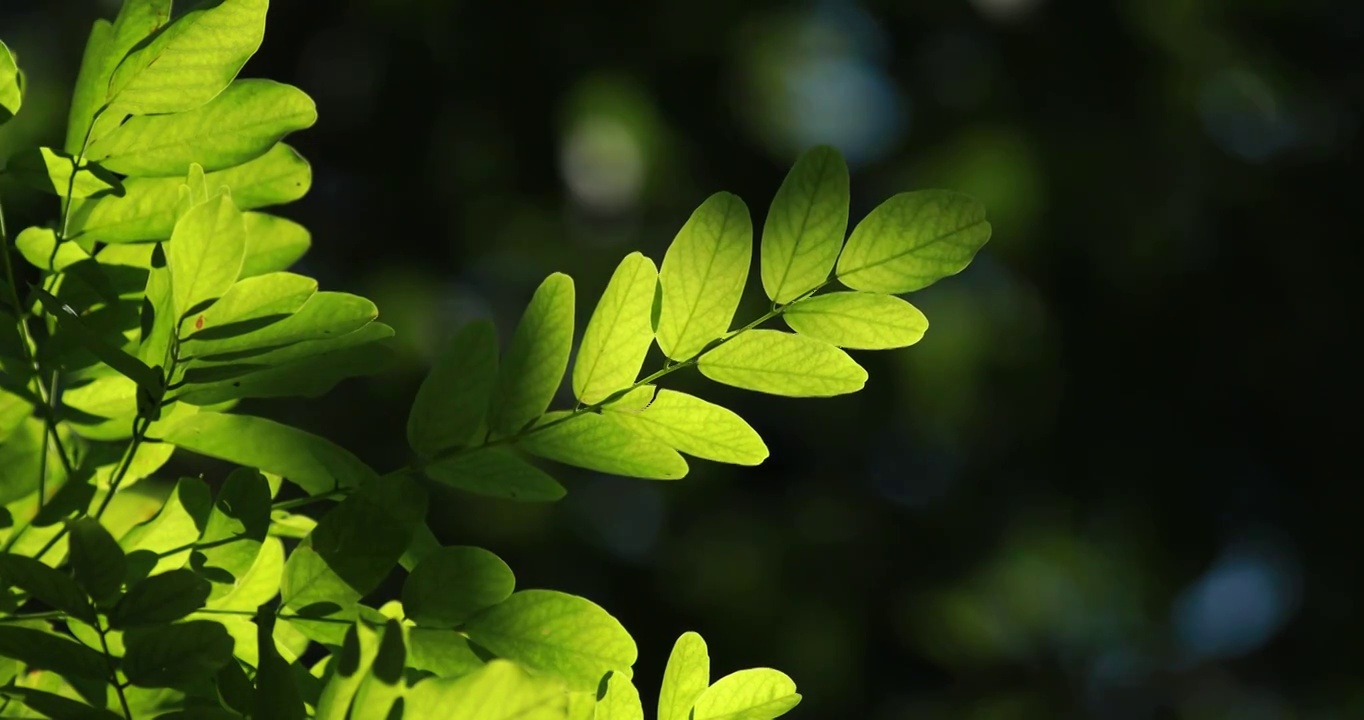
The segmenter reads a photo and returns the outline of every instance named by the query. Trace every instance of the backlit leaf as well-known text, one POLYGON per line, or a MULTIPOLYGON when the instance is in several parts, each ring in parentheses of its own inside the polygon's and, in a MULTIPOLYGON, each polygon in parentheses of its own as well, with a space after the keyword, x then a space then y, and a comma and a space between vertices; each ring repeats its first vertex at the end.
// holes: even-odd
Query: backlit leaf
POLYGON ((799 335, 773 330, 758 329, 745 332, 703 355, 698 364, 701 373, 714 381, 737 387, 771 394, 798 397, 826 397, 856 392, 864 386, 868 374, 850 356, 832 345, 799 335))
POLYGON ((477 547, 456 546, 439 548, 427 555, 408 576, 402 591, 402 601, 405 615, 420 627, 453 628, 474 613, 504 600, 514 591, 515 579, 510 568, 497 555, 477 547))
POLYGON ((465 325, 451 339, 422 382, 410 411, 407 424, 407 436, 410 447, 420 454, 429 456, 449 447, 462 447, 472 443, 487 414, 489 399, 497 380, 497 340, 495 328, 490 321, 475 321, 465 325))
POLYGON ((394 705, 406 689, 403 680, 407 651, 404 641, 402 624, 391 618, 382 629, 377 653, 355 694, 351 708, 351 718, 398 718, 393 712, 394 705))
POLYGON ((67 522, 70 547, 70 561, 75 580, 96 603, 102 606, 118 598, 126 572, 126 560, 122 549, 100 522, 89 516, 67 522))
POLYGON ((379 635, 374 629, 362 623, 356 623, 345 628, 338 650, 333 656, 328 671, 329 678, 319 697, 316 715, 317 720, 348 720, 353 699, 377 654, 379 645, 379 635))
POLYGON ((267 537, 263 542, 251 566, 243 575, 239 576, 233 588, 222 596, 211 596, 207 606, 212 609, 250 611, 274 599, 280 589, 285 563, 283 546, 280 540, 274 537, 267 537))
POLYGON ((624 425, 637 434, 657 440, 668 446, 690 455, 719 462, 746 465, 759 465, 768 455, 768 450, 761 438, 741 417, 726 408, 687 394, 661 388, 646 409, 636 411, 607 406, 606 417, 624 425))
POLYGON ((551 502, 562 498, 566 492, 560 484, 543 471, 506 449, 495 447, 484 447, 434 461, 424 468, 424 474, 432 480, 476 494, 525 502, 551 502))
POLYGON ((795 683, 786 675, 776 670, 765 668, 758 668, 735 672, 720 679, 697 698, 692 720, 770 720, 785 714, 800 702, 801 697, 796 691, 795 683))
POLYGON ((799 334, 845 348, 874 350, 904 347, 915 344, 922 338, 928 327, 927 318, 915 307, 897 296, 863 292, 834 292, 808 298, 786 308, 783 317, 786 323, 799 334))
POLYGON ((644 720, 644 715, 638 691, 633 685, 629 677, 616 672, 611 672, 606 681, 606 693, 597 703, 595 720, 644 720))
POLYGON ((317 119, 316 107, 310 97, 295 87, 263 79, 246 79, 233 82, 214 98, 200 107, 180 113, 134 117, 90 144, 86 157, 115 172, 136 176, 183 176, 191 163, 198 163, 208 172, 239 165, 263 154, 288 133, 310 127, 317 119))
POLYGON ((439 628, 426 628, 418 626, 409 628, 408 637, 408 664, 411 668, 433 673, 438 677, 452 677, 469 673, 483 666, 484 662, 471 646, 466 638, 455 630, 439 628))
POLYGON ((242 279, 271 272, 287 270, 306 253, 312 241, 307 229, 298 223, 273 215, 257 212, 248 212, 244 214, 246 224, 246 253, 240 276, 242 279))
POLYGON ((710 663, 706 643, 700 635, 694 632, 687 632, 679 637, 669 657, 661 685, 657 720, 690 720, 690 712, 700 694, 707 689, 710 683, 710 663))
POLYGON ((427 678, 417 683, 408 693, 405 706, 406 716, 417 718, 460 718, 470 720, 566 720, 568 696, 560 685, 548 679, 528 675, 513 663, 502 660, 494 660, 479 670, 456 679, 427 678))
POLYGON ((11 684, 0 690, 0 695, 17 698, 27 707, 54 720, 123 720, 122 716, 105 709, 98 709, 64 696, 30 687, 15 686, 11 684))
POLYGON ((145 578, 131 585, 127 592, 113 609, 109 617, 110 626, 119 629, 150 625, 163 625, 180 619, 205 606, 212 585, 189 569, 179 569, 145 578))
POLYGON ((216 302, 187 322, 181 333, 182 340, 197 336, 206 339, 242 334, 279 321, 299 310, 317 291, 317 282, 313 278, 286 272, 273 272, 237 281, 227 289, 216 302))
POLYGON ((0 126, 17 114, 22 104, 24 92, 22 75, 18 68, 8 47, 0 40, 0 126))
POLYGON ((172 0, 124 0, 113 23, 102 20, 96 21, 85 49, 69 113, 65 149, 72 154, 79 154, 88 139, 96 139, 105 132, 117 126, 123 115, 116 112, 106 112, 96 120, 96 113, 105 106, 110 79, 118 65, 133 48, 170 21, 172 0))
POLYGON ((85 594, 69 575, 32 558, 12 553, 0 554, 0 581, 5 587, 12 586, 19 588, 31 596, 56 609, 88 622, 95 622, 94 610, 85 594))
POLYGON ((548 590, 524 590, 515 593, 501 603, 479 612, 465 622, 465 631, 469 639, 500 657, 516 661, 535 671, 562 678, 571 689, 594 690, 606 671, 616 671, 629 678, 638 653, 635 643, 618 621, 597 605, 581 597, 548 590))
POLYGON ((555 395, 567 368, 574 332, 574 284, 570 276, 555 272, 544 280, 533 296, 518 325, 503 357, 490 411, 489 426, 495 435, 506 436, 514 434, 544 413, 555 395))
POLYGON ((162 374, 137 358, 112 345, 99 334, 87 326, 74 310, 40 287, 34 287, 33 292, 39 299, 47 313, 54 317, 59 325, 102 362, 132 380, 148 393, 159 398, 162 384, 162 374))
POLYGON ((212 496, 207 484, 202 480, 195 478, 180 478, 156 515, 150 520, 131 529, 121 540, 120 544, 128 554, 136 554, 140 551, 155 554, 158 558, 151 572, 162 572, 184 566, 189 560, 192 546, 200 537, 212 509, 212 496))
POLYGON ((649 318, 658 281, 658 272, 652 260, 636 252, 627 255, 614 272, 585 329, 574 365, 572 381, 575 396, 585 404, 596 404, 613 393, 634 384, 655 335, 649 318))
POLYGON ((354 487, 376 477, 375 472, 348 451, 322 438, 304 431, 261 418, 237 414, 225 414, 203 411, 171 427, 163 440, 192 452, 277 474, 298 485, 310 494, 324 493, 340 487, 354 487))
MULTIPOLYGON (((176 210, 183 179, 176 177, 130 178, 124 181, 124 195, 84 199, 73 202, 70 214, 70 238, 109 242, 136 242, 167 239, 178 218, 176 210)), ((311 167, 293 148, 280 142, 265 154, 244 164, 206 174, 205 181, 209 188, 229 187, 236 208, 244 211, 291 202, 303 196, 311 186, 311 167)))
POLYGON ((400 474, 365 484, 345 498, 321 518, 309 538, 312 549, 352 588, 363 595, 373 591, 394 567, 410 543, 416 529, 425 519, 427 503, 425 491, 411 478, 400 474))
POLYGON ((830 146, 818 146, 802 155, 788 174, 774 197, 764 225, 760 252, 762 281, 765 292, 775 303, 785 304, 825 282, 833 269, 846 233, 850 201, 849 176, 846 164, 838 151, 830 146))
POLYGON ((659 441, 637 433, 628 427, 598 413, 584 412, 570 418, 568 410, 545 415, 541 422, 548 427, 528 434, 517 442, 527 453, 566 464, 612 474, 649 479, 677 479, 686 475, 688 468, 686 461, 671 448, 659 441))
POLYGON ((264 33, 267 0, 223 0, 213 3, 201 4, 178 17, 152 37, 148 43, 134 50, 114 70, 106 97, 108 102, 128 114, 178 113, 201 106, 219 94, 260 46, 264 33))
POLYGON ((217 299, 237 280, 245 250, 245 225, 241 214, 233 204, 230 194, 224 193, 193 208, 176 223, 166 251, 172 279, 175 315, 177 321, 188 311, 205 301, 217 299))
POLYGON ((233 640, 221 623, 205 620, 192 620, 169 625, 131 629, 124 634, 125 653, 122 664, 123 672, 131 684, 146 687, 169 687, 186 688, 199 681, 209 679, 224 665, 232 660, 233 640))
POLYGON ((284 319, 257 327, 239 325, 187 338, 182 347, 181 358, 211 358, 232 354, 231 360, 239 360, 286 345, 312 340, 322 340, 344 336, 371 323, 379 315, 375 304, 364 298, 340 292, 317 292, 309 297, 295 313, 284 319))
POLYGON ((657 328, 658 345, 668 357, 679 361, 691 358, 712 341, 728 331, 743 291, 752 257, 752 226, 747 208, 737 196, 723 192, 711 196, 693 213, 676 236, 665 255, 660 272, 662 306, 657 328))
POLYGON ((221 597, 232 591, 251 569, 269 530, 271 505, 271 496, 268 481, 254 469, 240 468, 230 474, 220 490, 192 558, 192 568, 213 582, 211 597, 221 597))
POLYGON ((122 187, 117 177, 104 168, 86 161, 78 166, 75 158, 65 152, 43 147, 23 150, 9 158, 5 167, 5 172, 29 187, 60 197, 85 198, 101 193, 122 194, 122 187))
POLYGON ((991 226, 985 219, 984 206, 972 197, 951 191, 924 190, 898 194, 883 203, 866 216, 854 229, 837 264, 837 277, 844 285, 857 290, 893 294, 913 292, 964 269, 991 236, 991 226))

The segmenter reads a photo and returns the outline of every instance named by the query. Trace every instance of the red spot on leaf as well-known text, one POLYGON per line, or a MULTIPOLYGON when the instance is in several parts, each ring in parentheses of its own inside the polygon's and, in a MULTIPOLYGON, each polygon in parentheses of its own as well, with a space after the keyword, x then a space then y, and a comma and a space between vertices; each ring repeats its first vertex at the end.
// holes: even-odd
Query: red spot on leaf
POLYGON ((196 320, 195 325, 196 330, 202 329, 204 324, 204 318, 201 314, 196 320))

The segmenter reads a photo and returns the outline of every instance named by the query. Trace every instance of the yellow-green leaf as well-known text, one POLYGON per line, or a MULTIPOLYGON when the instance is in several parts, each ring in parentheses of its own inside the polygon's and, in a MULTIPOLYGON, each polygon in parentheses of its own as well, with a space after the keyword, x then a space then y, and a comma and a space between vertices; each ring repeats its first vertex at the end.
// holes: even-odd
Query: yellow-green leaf
POLYGON ((585 329, 574 366, 572 381, 575 396, 584 404, 595 404, 612 394, 633 384, 639 373, 654 337, 650 316, 658 280, 658 272, 652 260, 636 252, 627 255, 614 272, 585 329))
POLYGON ((489 399, 497 381, 498 363, 496 330, 491 321, 469 322, 453 336, 423 381, 410 410, 407 425, 407 436, 410 447, 421 455, 430 456, 446 448, 466 446, 477 440, 475 435, 487 416, 489 399))
POLYGON ((606 473, 638 478, 670 480, 684 477, 688 470, 687 463, 674 449, 659 441, 639 433, 599 413, 585 412, 569 418, 568 410, 544 415, 541 424, 548 426, 528 434, 517 442, 528 453, 565 464, 606 473))
POLYGON ((662 304, 657 326, 657 338, 660 347, 668 357, 679 361, 691 358, 709 343, 727 332, 736 310, 746 281, 752 254, 752 226, 748 211, 742 200, 730 193, 721 192, 711 196, 690 216, 666 252, 660 272, 662 304))
POLYGON ((241 214, 234 205, 230 194, 225 192, 206 202, 194 207, 175 224, 166 252, 172 282, 174 317, 177 322, 189 311, 205 301, 218 299, 235 282, 240 270, 245 249, 245 225, 241 214))
POLYGON ((311 243, 310 232, 303 226, 290 220, 266 213, 244 212, 247 230, 246 253, 240 275, 242 279, 275 271, 287 270, 306 253, 311 243))
POLYGON ((796 691, 796 685, 789 677, 779 671, 767 668, 757 668, 735 672, 722 678, 703 692, 696 700, 692 720, 771 720, 788 712, 800 702, 801 697, 796 691))
POLYGON ((510 661, 494 660, 479 670, 455 679, 427 678, 420 681, 409 691, 405 699, 405 717, 422 718, 458 718, 466 720, 566 720, 568 696, 561 685, 548 678, 530 676, 510 661))
POLYGON ((4 43, 0 41, 0 125, 4 124, 21 109, 23 97, 23 77, 9 49, 4 43))
POLYGON ((553 273, 539 286, 519 323, 503 358, 489 416, 489 427, 497 437, 512 435, 543 414, 554 397, 567 368, 574 332, 574 284, 570 277, 561 273, 553 273))
POLYGON ((118 195, 124 190, 118 178, 106 169, 87 160, 78 164, 76 158, 64 152, 45 147, 24 150, 10 157, 5 165, 5 173, 32 188, 61 197, 84 198, 103 193, 118 195))
POLYGON ((786 323, 799 334, 845 348, 872 350, 906 347, 915 344, 922 338, 928 327, 927 318, 915 306, 897 296, 863 292, 835 292, 807 298, 786 308, 783 317, 786 323))
POLYGON ((701 373, 716 382, 765 393, 795 397, 826 397, 855 392, 863 388, 867 377, 867 372, 842 350, 826 343, 799 335, 773 330, 751 330, 738 335, 702 356, 698 364, 701 373))
POLYGON ((597 702, 595 720, 644 720, 644 715, 638 691, 633 685, 629 677, 613 671, 607 677, 605 695, 597 702))
POLYGON ((719 462, 746 465, 759 465, 768 455, 768 450, 761 438, 740 416, 725 408, 685 393, 661 388, 646 409, 638 410, 619 408, 616 403, 605 407, 606 416, 643 436, 652 438, 689 455, 719 462))
POLYGON ((840 153, 830 146, 818 146, 804 153, 790 171, 774 197, 764 224, 761 246, 761 271, 764 290, 770 299, 779 304, 788 303, 825 282, 833 269, 843 243, 848 221, 850 188, 848 169, 840 153))
POLYGON ((565 496, 565 489, 548 474, 506 449, 495 447, 483 447, 432 462, 424 468, 424 473, 432 480, 476 494, 525 502, 552 502, 565 496))
POLYGON ((700 635, 694 632, 686 632, 678 638, 668 659, 660 691, 657 720, 690 720, 690 714, 698 696, 709 687, 710 663, 706 643, 700 635))
POLYGON ((983 205, 972 197, 951 191, 925 190, 898 194, 878 206, 859 223, 852 233, 837 265, 837 277, 844 285, 857 290, 893 294, 913 292, 964 269, 989 239, 991 231, 983 205))

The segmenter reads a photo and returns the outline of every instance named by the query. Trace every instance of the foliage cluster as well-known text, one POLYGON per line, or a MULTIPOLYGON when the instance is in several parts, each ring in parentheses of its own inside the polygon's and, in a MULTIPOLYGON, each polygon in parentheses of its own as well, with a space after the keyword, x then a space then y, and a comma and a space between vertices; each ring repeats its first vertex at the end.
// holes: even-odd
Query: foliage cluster
MULTIPOLYGON (((504 348, 489 321, 459 327, 414 398, 406 432, 415 462, 382 476, 348 450, 309 432, 231 410, 243 398, 309 397, 384 366, 392 333, 371 302, 286 271, 310 246, 306 228, 263 210, 303 197, 312 181, 308 163, 281 139, 315 123, 314 103, 296 87, 236 75, 263 40, 267 0, 219 0, 172 14, 170 0, 125 0, 116 20, 95 22, 84 53, 63 147, 28 148, 7 160, 5 175, 58 197, 58 221, 8 235, 0 215, 4 323, 0 335, 0 710, 8 717, 99 718, 643 718, 632 676, 637 646, 618 621, 587 599, 548 589, 518 589, 511 568, 485 548, 440 546, 425 521, 431 483, 518 502, 553 502, 566 492, 541 461, 645 479, 681 479, 691 458, 753 466, 769 454, 759 434, 734 412, 699 397, 657 386, 667 375, 693 367, 714 382, 782 396, 825 397, 861 390, 868 374, 844 351, 907 347, 922 338, 928 321, 900 296, 962 270, 990 235, 981 205, 955 192, 923 191, 895 195, 848 232, 849 176, 840 154, 824 146, 802 156, 778 190, 761 232, 761 279, 771 311, 732 330, 752 260, 753 230, 746 204, 727 192, 708 197, 683 225, 659 266, 639 252, 626 256, 609 280, 574 351, 574 283, 558 273, 541 283, 504 348), (165 497, 137 492, 179 450, 238 465, 221 483, 181 477, 165 497), (397 566, 405 573, 400 598, 373 597, 397 566), (567 375, 575 405, 549 410, 567 375), (666 360, 658 370, 642 373, 655 343, 666 360)), ((705 641, 688 632, 677 640, 660 687, 659 720, 761 720, 783 715, 801 699, 791 678, 771 668, 741 670, 712 681, 705 641)), ((0 123, 22 110, 25 80, 8 48, 0 43, 0 123)))

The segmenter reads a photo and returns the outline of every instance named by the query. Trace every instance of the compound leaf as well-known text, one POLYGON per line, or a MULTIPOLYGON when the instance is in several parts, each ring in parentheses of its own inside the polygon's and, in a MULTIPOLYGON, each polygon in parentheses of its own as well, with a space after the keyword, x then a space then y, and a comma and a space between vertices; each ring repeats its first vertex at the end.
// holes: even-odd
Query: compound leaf
POLYGON ((575 396, 584 404, 597 404, 613 393, 634 384, 654 337, 650 316, 658 280, 658 271, 652 260, 637 252, 627 255, 614 272, 585 329, 574 365, 572 381, 575 396))
POLYGON ((479 670, 453 680, 429 678, 420 681, 407 693, 405 707, 407 716, 425 718, 460 718, 470 720, 564 720, 567 710, 568 696, 560 685, 548 679, 530 676, 513 663, 505 660, 493 660, 479 670))
POLYGON ((194 207, 175 224, 167 251, 167 260, 171 273, 174 302, 174 319, 178 323, 185 313, 205 301, 218 299, 237 280, 245 250, 245 225, 241 214, 233 204, 230 193, 225 192, 194 207))
POLYGON ((714 381, 740 388, 778 395, 797 397, 826 397, 855 392, 863 388, 867 377, 867 372, 842 350, 823 342, 799 335, 773 330, 758 329, 742 333, 702 356, 698 364, 701 373, 714 381))
POLYGON ((940 190, 923 190, 897 194, 873 210, 854 229, 837 264, 837 277, 844 285, 857 290, 893 294, 913 292, 964 269, 991 236, 991 226, 985 219, 985 207, 972 197, 956 192, 940 190))
POLYGON ((132 628, 124 634, 125 653, 121 668, 131 684, 146 687, 164 687, 187 688, 199 681, 212 678, 223 665, 232 660, 234 643, 227 630, 219 623, 206 620, 191 620, 186 622, 152 627, 132 628))
POLYGON ((796 333, 845 348, 876 350, 906 347, 917 343, 927 330, 928 322, 924 314, 907 301, 892 295, 862 292, 833 292, 804 299, 784 309, 783 319, 796 333))
POLYGON ((846 233, 850 202, 849 171, 840 153, 830 146, 818 146, 803 154, 789 172, 774 198, 764 224, 761 245, 761 273, 764 290, 773 303, 786 304, 825 282, 834 267, 846 233))
POLYGON ((504 601, 472 616, 465 622, 465 631, 470 640, 500 657, 518 662, 533 670, 562 678, 571 690, 593 690, 607 671, 616 671, 629 678, 638 653, 635 642, 617 620, 600 607, 583 598, 550 590, 524 590, 513 594, 504 601))
POLYGON ((496 447, 482 447, 471 451, 436 460, 424 467, 424 474, 434 481, 480 495, 526 502, 553 502, 563 497, 567 492, 554 478, 509 450, 496 447))
POLYGON ((686 461, 672 448, 647 436, 639 435, 628 427, 598 413, 584 412, 571 417, 568 411, 545 414, 541 424, 548 426, 526 435, 517 442, 528 453, 558 462, 601 472, 638 478, 668 480, 681 478, 689 471, 686 461))
POLYGON ((475 435, 486 418, 489 400, 497 382, 498 364, 496 330, 490 321, 482 320, 466 324, 451 339, 421 384, 410 411, 407 424, 407 436, 410 447, 419 454, 429 456, 447 448, 467 446, 476 440, 475 435))
POLYGON ((742 295, 752 257, 752 226, 747 208, 739 197, 722 191, 713 195, 694 211, 676 236, 665 255, 659 277, 662 290, 661 312, 657 325, 658 345, 668 357, 679 361, 691 358, 713 340, 727 332, 742 295))
POLYGON ((199 163, 207 173, 238 165, 262 155, 289 133, 310 127, 318 117, 313 100, 297 88, 265 79, 245 79, 233 82, 205 105, 180 113, 133 117, 114 130, 90 144, 86 157, 115 172, 136 176, 183 176, 191 163, 199 163))
POLYGON ((698 697, 710 684, 710 663, 706 643, 700 635, 694 632, 686 632, 678 638, 668 660, 660 690, 657 720, 690 720, 690 713, 698 697))
POLYGON ((259 47, 263 38, 268 0, 222 0, 214 3, 201 4, 159 30, 148 42, 129 53, 113 72, 106 99, 125 113, 136 115, 183 112, 204 105, 222 91, 259 47))
MULTIPOLYGON (((110 195, 73 201, 70 212, 69 237, 73 239, 94 240, 113 243, 161 240, 169 237, 178 217, 177 208, 184 180, 178 177, 136 178, 124 180, 124 194, 120 197, 110 195)), ((209 188, 229 187, 236 207, 243 211, 291 202, 305 195, 311 184, 311 167, 294 149, 283 143, 279 143, 263 155, 243 164, 204 175, 209 188)))
POLYGON ((724 677, 700 694, 696 701, 692 720, 770 720, 788 712, 800 702, 801 697, 796 691, 795 683, 786 675, 776 670, 765 668, 738 671, 724 677))
POLYGON ((348 451, 316 435, 259 417, 202 411, 172 426, 163 440, 190 451, 279 475, 301 487, 310 494, 320 494, 339 488, 354 487, 377 477, 375 472, 348 451))
POLYGON ((557 391, 567 368, 574 333, 574 286, 572 278, 562 273, 554 273, 545 279, 535 292, 516 329, 503 357, 489 415, 489 427, 497 437, 513 435, 545 412, 557 391))
POLYGON ((102 20, 96 22, 86 46, 69 113, 65 149, 73 155, 79 154, 89 141, 96 139, 123 119, 123 114, 115 112, 104 112, 110 79, 118 65, 133 48, 170 21, 172 0, 124 0, 113 23, 102 20))
POLYGON ((505 600, 514 591, 515 579, 510 568, 496 555, 481 548, 466 546, 454 546, 436 549, 426 556, 410 573, 402 589, 402 602, 405 615, 419 626, 430 628, 453 628, 476 612, 505 600))
POLYGON ((639 435, 652 438, 689 455, 719 462, 746 465, 759 465, 768 455, 768 450, 761 438, 742 418, 730 410, 688 394, 661 388, 644 410, 619 409, 615 403, 605 408, 608 417, 639 435))

